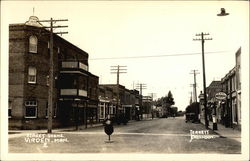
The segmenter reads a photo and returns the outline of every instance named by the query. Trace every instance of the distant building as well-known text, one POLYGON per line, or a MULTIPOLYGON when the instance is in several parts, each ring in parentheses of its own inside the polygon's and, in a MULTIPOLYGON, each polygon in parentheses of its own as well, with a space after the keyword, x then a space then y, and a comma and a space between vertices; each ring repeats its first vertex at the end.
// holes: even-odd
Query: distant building
POLYGON ((208 87, 206 88, 207 96, 207 100, 209 101, 213 101, 214 103, 215 99, 215 94, 222 91, 222 88, 221 81, 212 81, 208 87))
POLYGON ((103 120, 108 117, 109 114, 112 117, 114 117, 116 113, 117 101, 117 93, 111 88, 107 86, 103 85, 99 85, 98 91, 99 105, 99 110, 98 112, 99 120, 103 120))
MULTIPOLYGON (((50 61, 49 31, 44 28, 38 21, 37 16, 31 16, 29 20, 23 24, 10 24, 9 27, 9 107, 9 128, 34 129, 47 128, 48 110, 48 92, 49 86, 48 82, 49 78, 50 61)), ((53 127, 66 126, 75 124, 77 120, 81 124, 82 124, 91 118, 93 119, 97 119, 98 98, 97 91, 97 87, 99 78, 89 72, 88 57, 88 53, 82 50, 61 37, 55 34, 53 35, 54 41, 53 49, 54 53, 53 63, 54 61, 54 82, 55 82, 53 90, 53 127)))
MULTIPOLYGON (((208 113, 210 121, 212 121, 212 116, 214 112, 213 109, 214 111, 213 106, 213 104, 216 103, 217 99, 216 101, 215 95, 220 92, 222 92, 222 86, 221 81, 212 81, 208 87, 206 88, 207 94, 207 100, 208 106, 207 104, 208 112, 208 113)), ((220 106, 219 105, 216 109, 217 117, 218 120, 221 120, 221 110, 222 110, 220 106)))
POLYGON ((107 115, 115 116, 116 115, 124 114, 127 120, 135 119, 139 119, 140 112, 141 106, 140 101, 141 103, 141 98, 139 94, 139 91, 135 90, 130 90, 121 85, 120 84, 118 89, 118 85, 114 84, 100 84, 99 87, 99 98, 100 104, 99 102, 100 114, 100 119, 107 117, 107 115), (111 94, 108 97, 106 93, 109 89, 111 94), (111 111, 110 108, 114 108, 111 111), (119 90, 119 95, 117 94, 118 92, 119 90), (109 108, 107 107, 105 106, 109 106, 109 108))
POLYGON ((147 118, 152 117, 152 104, 153 106, 152 102, 153 100, 151 96, 143 96, 142 100, 142 104, 143 114, 144 115, 143 118, 147 118))
POLYGON ((155 108, 156 112, 156 117, 160 117, 160 118, 164 116, 164 111, 162 106, 156 106, 156 110, 155 108))

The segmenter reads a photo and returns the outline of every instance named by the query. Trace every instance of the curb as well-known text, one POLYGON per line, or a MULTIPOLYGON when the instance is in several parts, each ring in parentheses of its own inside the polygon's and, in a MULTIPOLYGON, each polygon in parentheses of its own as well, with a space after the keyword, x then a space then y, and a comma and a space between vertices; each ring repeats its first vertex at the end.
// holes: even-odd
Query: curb
MULTIPOLYGON (((214 133, 220 136, 220 138, 228 138, 220 134, 214 130, 212 130, 209 126, 208 129, 212 131, 214 133)), ((204 125, 205 127, 205 125, 201 120, 200 124, 204 125)))

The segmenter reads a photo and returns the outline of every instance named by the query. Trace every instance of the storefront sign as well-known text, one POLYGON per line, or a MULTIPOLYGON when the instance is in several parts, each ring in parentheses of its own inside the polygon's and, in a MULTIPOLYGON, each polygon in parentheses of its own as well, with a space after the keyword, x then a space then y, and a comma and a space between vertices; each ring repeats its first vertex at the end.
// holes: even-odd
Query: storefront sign
POLYGON ((220 92, 215 94, 215 98, 218 100, 226 100, 227 94, 224 93, 224 92, 220 92))

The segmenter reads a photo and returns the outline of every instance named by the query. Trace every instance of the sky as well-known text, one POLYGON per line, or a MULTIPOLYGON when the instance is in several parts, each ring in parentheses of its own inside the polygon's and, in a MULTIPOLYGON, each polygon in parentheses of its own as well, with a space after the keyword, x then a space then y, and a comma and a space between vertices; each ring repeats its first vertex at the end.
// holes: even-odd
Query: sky
MULTIPOLYGON (((185 110, 189 102, 191 94, 193 91, 194 76, 191 74, 192 70, 197 70, 199 74, 196 75, 197 85, 197 94, 203 89, 201 46, 201 41, 193 41, 194 38, 201 38, 195 35, 202 32, 211 34, 204 37, 214 39, 205 41, 205 59, 206 81, 207 86, 214 80, 219 80, 225 76, 235 65, 235 53, 241 46, 243 58, 249 53, 249 3, 245 1, 145 1, 34 1, 3 1, 1 5, 1 29, 3 46, 8 46, 8 25, 15 23, 25 23, 33 14, 41 20, 56 19, 68 19, 68 22, 57 22, 57 25, 69 25, 66 29, 58 29, 55 31, 67 31, 68 34, 61 36, 89 54, 89 71, 99 77, 99 83, 104 84, 116 84, 116 75, 110 73, 111 66, 122 65, 126 66, 127 73, 120 75, 120 84, 129 89, 135 88, 138 83, 146 84, 146 88, 142 92, 143 96, 154 92, 154 99, 167 95, 169 90, 172 92, 175 103, 179 110, 185 110), (220 8, 225 8, 229 15, 224 17, 215 16, 220 12, 220 8)), ((8 62, 8 55, 2 58, 1 62, 8 62)), ((8 48, 1 53, 8 53, 8 48)), ((4 66, 7 70, 8 63, 4 66)), ((43 23, 45 26, 49 24, 43 23)))

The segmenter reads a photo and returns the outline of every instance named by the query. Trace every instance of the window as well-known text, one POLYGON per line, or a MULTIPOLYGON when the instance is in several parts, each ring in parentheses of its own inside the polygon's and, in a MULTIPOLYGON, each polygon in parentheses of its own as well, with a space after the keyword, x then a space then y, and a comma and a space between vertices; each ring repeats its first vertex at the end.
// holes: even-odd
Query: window
POLYGON ((49 75, 47 75, 46 78, 46 85, 49 86, 49 75))
POLYGON ((36 83, 36 68, 34 67, 29 67, 28 70, 28 83, 36 83))
POLYGON ((116 106, 114 104, 113 109, 113 114, 116 114, 116 106))
POLYGON ((37 101, 25 101, 25 118, 36 118, 37 116, 37 101))
POLYGON ((30 36, 29 41, 29 52, 33 53, 37 53, 37 37, 35 36, 30 36))
POLYGON ((103 102, 102 101, 99 105, 100 111, 99 115, 100 113, 100 119, 104 119, 105 115, 104 117, 105 110, 105 106, 103 102))
POLYGON ((109 114, 113 114, 113 110, 112 106, 109 106, 109 114))
POLYGON ((12 114, 12 103, 13 102, 9 101, 8 114, 8 118, 11 118, 12 114))

